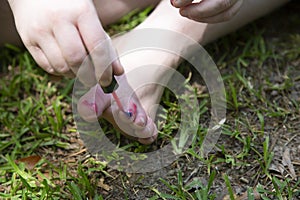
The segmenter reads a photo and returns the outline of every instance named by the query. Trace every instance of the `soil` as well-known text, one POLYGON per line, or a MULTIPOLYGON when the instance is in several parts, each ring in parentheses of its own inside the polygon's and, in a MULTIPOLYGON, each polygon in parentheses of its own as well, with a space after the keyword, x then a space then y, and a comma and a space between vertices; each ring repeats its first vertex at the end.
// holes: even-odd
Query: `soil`
MULTIPOLYGON (((257 67, 257 61, 251 59, 249 66, 246 71, 247 77, 252 81, 254 88, 263 90, 266 98, 271 102, 286 110, 285 115, 281 116, 264 116, 264 133, 259 137, 253 138, 253 142, 258 145, 258 149, 262 154, 263 150, 263 142, 268 135, 270 139, 270 150, 275 154, 269 168, 271 174, 276 176, 280 179, 291 178, 295 178, 300 175, 300 159, 298 156, 300 152, 300 112, 293 105, 293 101, 300 102, 300 59, 297 57, 286 61, 278 61, 271 60, 261 66, 257 67), (293 85, 288 90, 280 91, 258 87, 265 84, 266 76, 273 85, 284 83, 284 77, 288 77, 293 81, 293 85)), ((223 162, 219 162, 210 166, 210 169, 201 161, 186 154, 171 165, 153 173, 141 174, 130 174, 110 169, 107 170, 111 177, 104 175, 101 171, 92 173, 91 180, 97 183, 99 194, 103 195, 104 199, 148 199, 156 194, 150 188, 158 188, 160 192, 171 193, 169 189, 161 182, 161 178, 167 181, 171 184, 177 185, 177 172, 181 169, 184 183, 185 184, 195 178, 200 179, 205 186, 209 178, 208 171, 216 170, 217 174, 210 192, 218 194, 215 199, 228 199, 228 195, 225 183, 223 177, 224 172, 228 175, 234 191, 237 196, 243 196, 249 187, 255 188, 259 184, 263 185, 267 188, 271 185, 270 181, 265 175, 261 176, 257 172, 262 170, 260 163, 256 159, 255 153, 249 153, 250 156, 245 159, 248 165, 242 165, 223 162)), ((211 44, 206 47, 215 60, 220 60, 217 49, 222 50, 224 40, 228 40, 232 43, 245 43, 259 30, 264 30, 263 37, 267 45, 274 45, 274 52, 280 54, 280 45, 289 38, 291 34, 300 34, 300 25, 299 14, 300 6, 299 1, 294 0, 271 14, 252 23, 246 26, 240 30, 221 39, 211 44)), ((247 107, 242 107, 237 111, 228 109, 226 125, 233 130, 237 128, 245 137, 252 134, 250 130, 261 130, 261 124, 255 112, 251 109, 247 107), (240 117, 244 117, 247 121, 247 125, 237 124, 235 120, 240 117)), ((237 140, 224 134, 219 139, 217 146, 222 146, 232 154, 242 151, 243 144, 237 140)), ((73 134, 74 149, 82 148, 82 151, 71 157, 70 163, 74 162, 74 168, 76 168, 76 162, 83 162, 90 157, 78 136, 73 134)), ((250 104, 267 109, 263 102, 254 97, 248 97, 252 101, 250 104)), ((234 73, 234 67, 226 68, 220 67, 221 74, 225 76, 234 73)), ((224 158, 224 154, 216 148, 210 152, 209 156, 213 155, 217 158, 224 158)), ((70 164, 70 172, 76 174, 77 170, 72 168, 73 164, 70 164)), ((65 152, 61 152, 62 160, 65 156, 65 152)), ((204 123, 208 119, 203 119, 204 123)), ((56 152, 56 156, 61 155, 56 152)), ((239 159, 234 161, 238 163, 239 159)))
MULTIPOLYGON (((277 103, 282 107, 287 109, 287 115, 278 117, 265 116, 265 134, 260 138, 255 138, 255 142, 261 145, 261 153, 262 151, 262 144, 266 136, 270 136, 270 149, 275 154, 269 169, 272 174, 282 179, 296 175, 300 175, 300 159, 298 156, 300 152, 300 124, 299 111, 290 105, 293 100, 300 101, 300 70, 299 66, 300 62, 299 57, 291 62, 283 63, 268 63, 260 67, 247 68, 247 77, 250 77, 255 85, 258 85, 264 81, 267 76, 273 84, 281 84, 284 74, 294 80, 294 85, 288 91, 278 92, 266 89, 265 95, 272 102, 277 103), (284 162, 291 162, 294 169, 289 169, 289 164, 284 162)), ((112 186, 109 191, 103 189, 101 192, 106 199, 123 199, 126 197, 129 199, 146 199, 155 195, 155 194, 150 188, 154 187, 167 193, 171 191, 159 180, 162 178, 173 184, 177 185, 177 172, 180 168, 182 172, 184 184, 194 178, 199 178, 205 184, 208 179, 208 171, 207 166, 199 160, 192 158, 191 156, 185 155, 173 164, 154 173, 142 174, 128 174, 111 170, 109 171, 114 178, 105 178, 105 184, 112 186)), ((265 30, 263 34, 263 38, 268 45, 272 45, 277 44, 277 41, 283 41, 292 34, 300 34, 300 25, 299 16, 300 4, 296 1, 292 1, 271 14, 248 25, 234 34, 227 36, 233 44, 236 36, 247 31, 254 32, 253 29, 265 30)), ((257 176, 257 171, 262 170, 254 155, 246 159, 250 166, 241 166, 237 165, 233 167, 230 163, 219 163, 210 167, 218 172, 211 191, 219 194, 216 199, 223 199, 227 198, 227 190, 222 176, 225 172, 228 175, 236 195, 243 195, 248 187, 255 188, 259 182, 268 189, 269 181, 266 176, 257 176)), ((254 112, 246 107, 238 112, 228 110, 227 121, 227 125, 233 127, 237 126, 235 122, 236 117, 240 115, 246 115, 250 126, 254 129, 260 129, 260 123, 254 112)), ((243 145, 239 142, 223 134, 217 144, 222 145, 228 150, 235 152, 240 152, 243 145)), ((221 68, 221 73, 224 75, 233 73, 233 69, 221 68)), ((241 42, 245 43, 249 37, 237 38, 237 42, 241 42)), ((240 125, 238 130, 249 132, 249 128, 240 125)), ((210 154, 222 157, 221 153, 215 149, 210 154)), ((208 49, 214 49, 214 45, 222 43, 218 41, 207 46, 208 49)), ((255 103, 262 104, 264 103, 254 99, 255 103)), ((218 55, 213 55, 214 59, 218 61, 218 55)))

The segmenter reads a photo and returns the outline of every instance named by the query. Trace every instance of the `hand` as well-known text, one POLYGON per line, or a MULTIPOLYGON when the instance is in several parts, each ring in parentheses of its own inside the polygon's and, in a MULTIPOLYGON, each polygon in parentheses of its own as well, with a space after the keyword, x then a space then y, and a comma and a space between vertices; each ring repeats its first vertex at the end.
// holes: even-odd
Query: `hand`
POLYGON ((102 86, 107 86, 111 82, 112 74, 119 75, 123 74, 123 69, 119 62, 115 61, 111 66, 101 66, 103 59, 106 59, 111 53, 112 46, 107 49, 95 47, 108 38, 102 26, 92 0, 13 0, 9 0, 10 5, 14 15, 17 30, 24 44, 35 60, 43 69, 49 73, 57 75, 64 75, 68 76, 72 74, 76 74, 80 65, 89 53, 93 52, 91 55, 93 66, 85 66, 85 81, 94 82, 98 80, 102 86))
POLYGON ((231 19, 239 10, 242 4, 243 0, 203 0, 197 3, 193 3, 192 4, 193 0, 171 0, 172 5, 177 8, 180 8, 180 14, 183 16, 196 21, 206 23, 217 23, 227 21, 231 19))

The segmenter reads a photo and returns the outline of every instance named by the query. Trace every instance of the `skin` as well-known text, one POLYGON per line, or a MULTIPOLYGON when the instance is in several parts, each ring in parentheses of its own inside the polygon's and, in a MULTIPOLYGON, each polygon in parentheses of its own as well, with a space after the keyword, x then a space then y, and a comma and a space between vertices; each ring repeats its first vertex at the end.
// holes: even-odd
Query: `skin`
MULTIPOLYGON (((136 8, 143 8, 149 5, 155 5, 160 1, 154 0, 115 0, 113 8, 106 0, 98 0, 94 2, 87 0, 66 0, 62 1, 56 0, 9 0, 19 34, 24 44, 32 54, 39 65, 47 71, 62 75, 69 75, 69 71, 76 72, 76 67, 91 50, 106 37, 103 26, 115 21, 124 14, 136 8)), ((122 130, 125 135, 129 135, 143 144, 150 144, 157 138, 157 129, 153 121, 156 111, 153 107, 158 103, 163 91, 163 87, 152 85, 136 90, 141 85, 136 85, 134 78, 126 78, 125 74, 143 65, 169 66, 176 68, 180 61, 179 57, 170 54, 154 51, 138 51, 133 54, 127 55, 120 58, 123 68, 118 61, 108 68, 94 69, 88 64, 84 69, 88 72, 79 74, 88 74, 87 78, 93 77, 97 79, 104 70, 106 75, 101 76, 100 83, 107 84, 112 74, 119 75, 120 86, 116 92, 121 99, 125 111, 132 111, 132 116, 128 116, 113 103, 111 94, 104 94, 101 88, 98 84, 94 86, 84 95, 79 99, 78 108, 79 114, 88 121, 103 117, 109 121, 117 128, 122 130)), ((178 1, 162 0, 148 18, 136 28, 152 28, 165 29, 184 34, 203 45, 208 43, 268 13, 288 1, 288 0, 237 0, 203 0, 199 3, 193 3, 187 0, 178 1)), ((4 41, 17 42, 15 31, 11 26, 13 21, 9 12, 0 12, 0 19, 7 23, 8 29, 1 29, 0 34, 6 37, 4 41), (4 31, 9 29, 9 35, 4 31)), ((126 34, 113 40, 114 47, 108 46, 104 49, 97 50, 98 54, 114 53, 114 48, 121 50, 128 41, 126 34)), ((168 75, 162 70, 158 70, 151 66, 145 77, 151 79, 154 83, 164 78, 168 81, 168 75)), ((99 63, 104 58, 95 56, 94 60, 99 63)), ((172 37, 165 40, 173 43, 172 37)), ((187 47, 177 47, 183 49, 187 47)))
MULTIPOLYGON (((112 45, 105 48, 97 48, 97 45, 108 38, 103 28, 92 0, 45 0, 41 1, 37 0, 8 0, 13 12, 17 30, 25 46, 39 65, 41 67, 50 74, 70 76, 77 73, 78 68, 85 58, 88 52, 93 52, 92 59, 94 66, 100 66, 104 59, 110 55, 113 50, 112 45)), ((89 77, 94 77, 103 86, 107 86, 111 82, 112 74, 119 75, 123 74, 123 68, 117 61, 112 65, 107 68, 103 67, 98 67, 86 66, 90 69, 85 71, 89 73, 89 77)))
POLYGON ((193 3, 193 0, 171 0, 171 3, 174 7, 179 8, 179 13, 180 11, 181 16, 200 22, 207 23, 218 23, 230 20, 233 16, 235 16, 240 9, 243 2, 243 0, 203 0, 199 2, 193 3))

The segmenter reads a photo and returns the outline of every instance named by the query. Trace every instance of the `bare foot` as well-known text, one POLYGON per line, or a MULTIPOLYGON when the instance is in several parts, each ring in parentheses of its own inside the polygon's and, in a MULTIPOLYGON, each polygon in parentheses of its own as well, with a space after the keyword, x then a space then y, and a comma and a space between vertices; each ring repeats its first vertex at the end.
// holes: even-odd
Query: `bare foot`
POLYGON ((80 98, 77 105, 79 114, 84 120, 89 121, 96 121, 98 117, 102 117, 106 119, 111 123, 125 135, 137 140, 138 141, 143 144, 151 144, 157 137, 157 130, 156 126, 151 118, 146 113, 137 97, 126 80, 125 76, 118 77, 120 85, 119 87, 115 92, 120 98, 121 103, 123 108, 120 109, 117 105, 112 96, 112 94, 105 94, 102 89, 98 84, 90 89, 87 93, 80 98))
MULTIPOLYGON (((168 82, 172 74, 167 71, 172 67, 170 66, 176 66, 179 61, 179 57, 165 51, 161 51, 145 49, 146 50, 140 49, 138 51, 134 51, 125 55, 121 55, 120 60, 125 70, 125 74, 116 78, 119 84, 119 88, 115 91, 120 100, 123 108, 120 109, 111 94, 105 94, 99 84, 93 87, 84 95, 80 98, 77 105, 80 116, 86 121, 96 121, 100 117, 105 118, 125 135, 133 138, 143 144, 151 144, 157 137, 157 128, 154 122, 156 114, 157 104, 160 100, 163 89, 163 85, 168 82)), ((114 46, 121 52, 125 44, 124 41, 131 41, 134 39, 126 38, 126 34, 113 40, 114 46)))

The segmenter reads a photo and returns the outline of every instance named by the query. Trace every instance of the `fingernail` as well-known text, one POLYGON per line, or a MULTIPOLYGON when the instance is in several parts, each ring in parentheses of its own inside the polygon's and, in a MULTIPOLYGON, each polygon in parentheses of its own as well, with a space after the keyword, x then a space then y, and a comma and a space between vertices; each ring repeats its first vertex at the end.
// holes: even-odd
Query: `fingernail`
POLYGON ((49 67, 49 69, 48 67, 46 71, 51 74, 55 72, 53 68, 51 67, 49 67))
POLYGON ((180 0, 174 0, 174 2, 173 3, 177 5, 178 5, 182 4, 182 1, 180 0))

